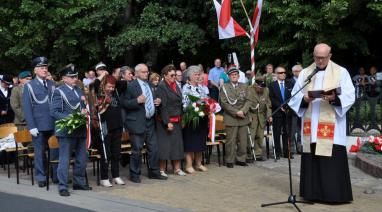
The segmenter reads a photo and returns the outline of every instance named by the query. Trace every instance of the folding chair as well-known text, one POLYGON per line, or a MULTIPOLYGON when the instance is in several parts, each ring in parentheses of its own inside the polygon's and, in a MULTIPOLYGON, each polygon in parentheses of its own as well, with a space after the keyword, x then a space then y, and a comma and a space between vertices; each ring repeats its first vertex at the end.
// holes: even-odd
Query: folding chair
MULTIPOLYGON (((29 170, 29 161, 33 159, 34 157, 34 153, 31 153, 25 152, 29 149, 26 147, 19 147, 20 143, 24 145, 32 142, 32 136, 28 130, 21 130, 23 131, 18 131, 14 133, 15 146, 16 160, 15 162, 16 168, 17 184, 19 184, 19 158, 23 158, 24 160, 24 165, 26 160, 27 162, 27 169, 29 170), (21 154, 18 153, 22 152, 21 153, 21 154)), ((31 174, 32 183, 33 185, 33 171, 33 167, 31 167, 32 171, 31 169, 32 176, 31 174)), ((29 175, 29 171, 28 172, 29 175)))
MULTIPOLYGON (((10 124, 2 124, 0 128, 0 138, 4 138, 16 132, 17 132, 17 128, 14 124, 13 126, 10 124)), ((15 150, 15 148, 9 148, 9 149, 4 151, 6 159, 6 162, 3 162, 3 167, 5 171, 6 168, 5 163, 7 163, 8 173, 8 178, 10 178, 9 159, 9 152, 14 152, 15 150)))
POLYGON ((213 146, 217 146, 218 160, 219 167, 221 166, 220 157, 221 157, 220 150, 220 144, 222 144, 223 148, 223 164, 225 164, 225 157, 224 159, 225 151, 225 126, 223 122, 223 116, 221 115, 216 115, 215 122, 215 132, 216 132, 215 136, 215 140, 214 142, 210 141, 207 141, 207 151, 206 164, 209 164, 213 146))

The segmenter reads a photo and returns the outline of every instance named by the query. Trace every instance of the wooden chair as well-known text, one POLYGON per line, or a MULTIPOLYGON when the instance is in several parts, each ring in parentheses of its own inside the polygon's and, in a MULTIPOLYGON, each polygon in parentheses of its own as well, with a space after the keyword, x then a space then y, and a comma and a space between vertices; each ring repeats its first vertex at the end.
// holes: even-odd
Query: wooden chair
MULTIPOLYGON (((3 124, 1 128, 0 126, 0 138, 4 138, 16 132, 17 132, 17 128, 14 124, 13 126, 10 124, 3 124)), ((10 178, 9 161, 9 152, 11 152, 11 150, 7 151, 6 149, 4 152, 5 153, 6 161, 6 162, 3 162, 2 167, 3 165, 4 170, 6 170, 6 168, 5 163, 6 163, 8 168, 8 178, 10 178)), ((13 151, 15 151, 14 149, 13 151)))
MULTIPOLYGON (((51 160, 50 157, 50 150, 53 149, 58 149, 59 147, 59 145, 57 137, 53 135, 48 140, 48 151, 47 164, 46 181, 47 185, 46 186, 46 190, 49 190, 49 181, 51 170, 51 166, 54 164, 58 164, 59 162, 59 160, 51 160)), ((75 161, 71 160, 70 159, 70 163, 72 163, 75 161)))
MULTIPOLYGON (((132 153, 130 140, 129 139, 129 133, 125 131, 126 132, 122 132, 121 139, 121 155, 128 155, 128 157, 130 157, 132 153)), ((141 153, 143 157, 143 162, 146 163, 148 168, 149 168, 147 155, 147 151, 145 145, 144 146, 141 152, 141 153)))
POLYGON ((88 149, 88 158, 91 163, 92 161, 93 167, 93 176, 97 176, 97 184, 99 187, 100 183, 100 164, 101 156, 98 152, 98 150, 94 149, 88 149))
POLYGON ((3 124, 2 126, 1 124, 0 131, 0 138, 4 138, 16 132, 17 132, 17 127, 14 125, 12 126, 8 124, 3 124), (6 126, 3 125, 8 125, 6 126))
POLYGON ((12 127, 17 126, 13 123, 4 123, 6 124, 2 124, 1 123, 0 128, 3 127, 12 127))
MULTIPOLYGON (((34 154, 32 153, 24 152, 29 149, 26 147, 19 147, 20 143, 24 145, 32 142, 32 136, 28 130, 21 130, 23 131, 18 131, 14 133, 15 146, 16 160, 15 162, 16 168, 17 184, 19 184, 19 158, 24 158, 24 162, 27 161, 27 168, 29 171, 29 161, 33 160, 34 156, 34 154)), ((31 175, 32 185, 34 184, 33 173, 33 167, 31 167, 31 175)), ((8 168, 8 173, 9 171, 9 166, 8 168)))
POLYGON ((209 164, 213 146, 217 146, 218 160, 219 167, 221 166, 220 157, 221 159, 220 148, 220 144, 222 144, 223 148, 223 164, 225 164, 225 158, 224 160, 225 150, 225 126, 223 122, 223 116, 221 115, 216 115, 215 122, 215 132, 216 132, 215 136, 215 140, 214 142, 210 141, 207 141, 207 152, 206 163, 209 164))

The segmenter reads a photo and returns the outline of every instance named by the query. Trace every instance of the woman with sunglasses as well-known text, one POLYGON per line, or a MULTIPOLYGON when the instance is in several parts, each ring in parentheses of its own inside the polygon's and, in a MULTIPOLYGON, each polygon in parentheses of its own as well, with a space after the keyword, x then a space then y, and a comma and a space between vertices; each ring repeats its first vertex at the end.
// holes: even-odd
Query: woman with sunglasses
POLYGON ((156 91, 156 96, 162 100, 157 112, 157 123, 158 153, 160 169, 160 174, 165 177, 167 177, 165 170, 167 160, 171 160, 173 165, 174 175, 185 176, 186 174, 181 170, 180 161, 184 158, 184 154, 181 123, 182 105, 182 92, 175 82, 176 70, 175 65, 169 64, 162 69, 162 73, 164 80, 160 81, 156 91))

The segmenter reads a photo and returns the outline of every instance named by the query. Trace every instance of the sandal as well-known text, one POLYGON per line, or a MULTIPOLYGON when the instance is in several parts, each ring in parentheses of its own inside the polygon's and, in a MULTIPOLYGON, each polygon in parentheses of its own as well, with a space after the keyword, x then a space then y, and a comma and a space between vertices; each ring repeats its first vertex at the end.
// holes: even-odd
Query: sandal
POLYGON ((209 171, 208 170, 205 166, 201 165, 199 166, 194 168, 198 171, 205 172, 209 171))

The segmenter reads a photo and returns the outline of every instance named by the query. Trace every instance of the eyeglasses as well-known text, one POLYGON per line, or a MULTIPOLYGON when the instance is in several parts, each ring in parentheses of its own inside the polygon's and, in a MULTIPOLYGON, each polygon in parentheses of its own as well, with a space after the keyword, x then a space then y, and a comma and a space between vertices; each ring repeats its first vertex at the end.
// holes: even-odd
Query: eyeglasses
POLYGON ((286 72, 279 72, 276 74, 286 74, 286 72))
POLYGON ((171 77, 175 77, 177 75, 174 74, 172 74, 167 76, 171 77))
POLYGON ((329 58, 330 57, 330 53, 329 55, 323 57, 315 56, 314 55, 314 59, 320 61, 321 60, 325 60, 329 58))

